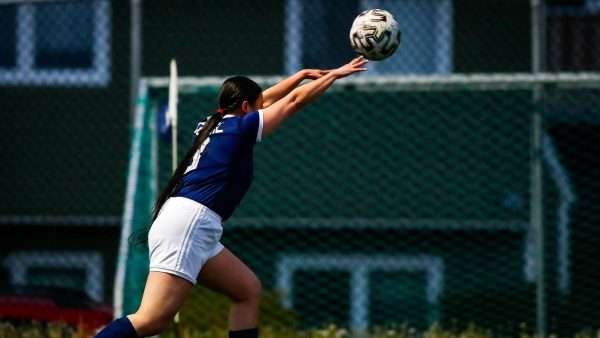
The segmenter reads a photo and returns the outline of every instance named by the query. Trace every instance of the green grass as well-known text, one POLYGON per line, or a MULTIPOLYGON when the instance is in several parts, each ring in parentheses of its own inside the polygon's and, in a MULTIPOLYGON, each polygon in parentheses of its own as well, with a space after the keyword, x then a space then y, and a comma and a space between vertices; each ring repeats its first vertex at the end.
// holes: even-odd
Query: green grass
MULTIPOLYGON (((295 313, 281 306, 280 298, 276 293, 267 291, 262 294, 260 311, 261 315, 260 338, 418 338, 542 338, 531 335, 531 329, 523 325, 516 333, 509 335, 496 332, 473 325, 446 327, 435 325, 424 331, 415 329, 406 324, 373 329, 361 335, 353 334, 348 330, 334 325, 316 329, 299 329, 299 318, 295 313)), ((177 320, 166 331, 161 334, 160 338, 227 338, 227 318, 230 302, 223 296, 203 288, 195 288, 181 310, 177 320)), ((16 327, 9 323, 0 322, 0 338, 82 338, 93 337, 93 332, 82 327, 73 328, 61 323, 42 324, 34 322, 16 327)), ((584 331, 568 338, 600 338, 600 331, 584 331)), ((546 338, 563 338, 556 335, 550 335, 546 338)))
MULTIPOLYGON (((353 335, 362 338, 495 338, 500 337, 489 331, 471 325, 461 330, 448 330, 435 325, 424 331, 418 331, 405 325, 401 325, 395 328, 375 329, 363 335, 353 335)), ((52 323, 45 325, 35 322, 17 327, 9 323, 0 323, 0 338, 79 338, 92 337, 94 333, 80 328, 71 328, 62 323, 52 323)), ((287 329, 281 327, 275 328, 268 326, 261 326, 261 338, 349 338, 354 337, 348 330, 332 325, 326 328, 303 331, 299 330, 287 329)), ((161 338, 228 338, 226 329, 214 327, 201 331, 196 328, 173 324, 171 328, 161 335, 161 338)), ((576 334, 573 338, 600 338, 600 331, 596 332, 589 331, 576 334)), ((541 338, 523 332, 516 338, 541 338)), ((554 335, 549 335, 548 338, 559 338, 554 335)))

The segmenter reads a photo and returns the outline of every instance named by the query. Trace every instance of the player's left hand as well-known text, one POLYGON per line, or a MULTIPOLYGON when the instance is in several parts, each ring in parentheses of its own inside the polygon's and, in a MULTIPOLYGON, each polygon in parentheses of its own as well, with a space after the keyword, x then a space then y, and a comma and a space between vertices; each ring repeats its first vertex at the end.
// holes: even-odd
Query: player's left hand
POLYGON ((331 71, 330 74, 334 75, 336 79, 344 78, 355 73, 362 72, 367 70, 366 64, 368 63, 368 60, 362 56, 358 56, 350 61, 350 62, 338 68, 331 71))
POLYGON ((330 71, 331 70, 313 69, 305 69, 301 71, 303 72, 303 78, 306 79, 314 80, 319 78, 329 73, 330 71))

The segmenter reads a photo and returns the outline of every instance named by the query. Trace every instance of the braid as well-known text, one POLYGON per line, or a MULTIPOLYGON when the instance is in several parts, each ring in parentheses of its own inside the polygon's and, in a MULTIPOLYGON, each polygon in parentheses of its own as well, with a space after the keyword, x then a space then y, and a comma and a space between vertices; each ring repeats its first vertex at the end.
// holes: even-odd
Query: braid
POLYGON ((177 191, 181 180, 194 155, 208 137, 214 130, 222 119, 222 115, 219 113, 214 113, 199 131, 192 146, 187 152, 182 160, 179 164, 168 182, 159 195, 153 210, 152 218, 153 222, 157 217, 163 205, 170 196, 177 191))
MULTIPOLYGON (((214 130, 222 119, 223 115, 218 112, 210 116, 208 120, 200 130, 194 140, 193 144, 178 165, 176 169, 166 185, 161 191, 154 206, 152 214, 152 221, 154 221, 158 216, 163 205, 178 189, 182 178, 187 168, 196 152, 207 138, 214 130)), ((130 243, 139 245, 147 243, 147 237, 150 227, 146 227, 148 228, 132 233, 129 239, 130 243)))
MULTIPOLYGON (((153 221, 157 218, 160 211, 164 204, 172 195, 178 191, 183 177, 194 156, 208 137, 215 129, 222 120, 225 113, 234 111, 240 107, 244 100, 251 102, 256 102, 262 91, 259 85, 248 78, 241 76, 234 76, 226 80, 220 90, 218 106, 216 113, 212 114, 202 128, 198 131, 193 143, 167 183, 158 196, 157 200, 153 209, 152 216, 153 221)), ((147 237, 150 227, 145 228, 147 229, 137 231, 132 234, 129 239, 130 243, 135 244, 147 244, 147 237)))

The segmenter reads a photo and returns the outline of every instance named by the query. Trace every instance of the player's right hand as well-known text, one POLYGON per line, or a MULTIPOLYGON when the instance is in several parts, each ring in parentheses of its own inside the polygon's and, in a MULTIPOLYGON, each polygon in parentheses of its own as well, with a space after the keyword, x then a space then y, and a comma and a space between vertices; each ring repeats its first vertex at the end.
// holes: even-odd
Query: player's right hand
POLYGON ((348 63, 338 68, 331 71, 330 74, 334 75, 337 79, 342 78, 358 72, 366 71, 367 69, 365 66, 369 61, 362 56, 360 56, 355 58, 348 63))

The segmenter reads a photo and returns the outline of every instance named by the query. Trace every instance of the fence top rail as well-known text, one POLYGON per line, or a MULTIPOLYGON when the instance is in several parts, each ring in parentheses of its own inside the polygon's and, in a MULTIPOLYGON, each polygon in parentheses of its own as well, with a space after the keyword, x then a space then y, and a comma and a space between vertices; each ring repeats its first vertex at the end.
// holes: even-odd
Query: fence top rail
MULTIPOLYGON (((527 88, 532 88, 537 85, 555 85, 559 87, 574 88, 600 88, 600 72, 586 72, 564 73, 505 73, 434 75, 394 75, 360 76, 346 78, 336 82, 337 86, 354 87, 360 90, 433 90, 456 89, 480 89, 507 90, 527 88)), ((182 90, 200 87, 219 87, 227 76, 211 76, 201 77, 185 76, 178 79, 179 86, 182 90)), ((159 88, 168 87, 169 77, 145 77, 141 80, 151 88, 159 88)), ((270 85, 282 80, 284 76, 273 76, 255 75, 257 76, 248 76, 261 85, 270 85)))

